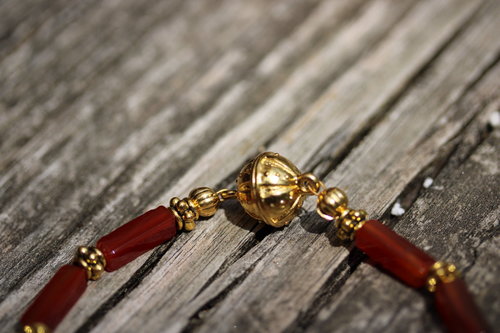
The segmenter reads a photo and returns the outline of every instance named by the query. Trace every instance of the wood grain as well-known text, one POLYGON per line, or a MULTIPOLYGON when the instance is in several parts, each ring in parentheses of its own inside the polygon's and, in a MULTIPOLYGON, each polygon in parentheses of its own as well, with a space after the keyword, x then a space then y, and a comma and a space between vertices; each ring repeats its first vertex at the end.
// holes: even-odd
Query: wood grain
MULTIPOLYGON (((0 253, 0 331, 12 332, 21 313, 58 266, 69 261, 78 245, 88 244, 142 212, 198 186, 232 187, 239 168, 261 150, 272 150, 283 154, 305 171, 313 171, 329 184, 345 188, 354 207, 362 207, 432 254, 457 263, 491 324, 500 325, 498 242, 498 129, 492 121, 499 109, 499 1, 490 0, 412 0, 174 1, 123 1, 3 2, 0 7, 3 20, 0 25, 0 253), (400 218, 390 216, 390 208, 397 201, 408 211, 400 218), (425 177, 435 180, 430 188, 421 187, 425 177)), ((57 331, 63 332, 211 332, 438 331, 442 329, 428 296, 405 287, 365 262, 362 254, 334 240, 334 228, 313 213, 314 200, 307 200, 303 212, 289 227, 275 231, 246 216, 236 203, 227 202, 213 218, 199 223, 196 230, 161 246, 90 286, 57 331)))

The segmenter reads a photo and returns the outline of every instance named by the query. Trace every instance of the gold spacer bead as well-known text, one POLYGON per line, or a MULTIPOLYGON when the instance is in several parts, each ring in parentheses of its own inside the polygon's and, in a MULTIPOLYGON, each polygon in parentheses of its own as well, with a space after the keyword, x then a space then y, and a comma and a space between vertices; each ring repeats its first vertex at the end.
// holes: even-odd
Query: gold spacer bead
POLYGON ((177 207, 179 211, 185 212, 186 211, 191 208, 186 200, 184 199, 185 200, 180 200, 177 207))
POLYGON ((336 227, 338 228, 337 233, 337 237, 342 240, 345 241, 349 240, 353 240, 355 236, 355 232, 361 228, 364 224, 367 217, 367 213, 363 210, 354 210, 348 209, 347 214, 336 221, 336 227))
POLYGON ((178 197, 173 197, 170 201, 170 206, 177 206, 177 205, 180 200, 178 197))
POLYGON ((186 221, 184 224, 184 230, 187 231, 191 231, 195 229, 196 225, 195 223, 190 221, 186 221))
POLYGON ((74 264, 81 267, 86 271, 88 280, 99 280, 105 270, 106 262, 105 258, 103 254, 100 250, 95 247, 88 247, 82 246, 78 248, 77 253, 74 260, 74 264))
POLYGON ((350 210, 348 214, 348 217, 352 220, 358 222, 360 222, 366 219, 368 214, 367 213, 366 211, 362 210, 350 210))
POLYGON ((184 226, 184 223, 176 208, 180 199, 177 197, 173 197, 170 201, 170 209, 174 215, 176 219, 177 225, 177 230, 182 230, 184 226))
POLYGON ((26 333, 50 333, 50 329, 45 325, 41 323, 34 323, 32 324, 23 326, 23 332, 26 333))
POLYGON ((187 221, 192 222, 196 220, 196 213, 192 210, 186 210, 182 216, 183 220, 187 221))
POLYGON ((460 275, 455 265, 440 261, 436 261, 431 268, 426 282, 427 288, 430 292, 435 292, 436 288, 439 283, 449 283, 454 281, 460 275))

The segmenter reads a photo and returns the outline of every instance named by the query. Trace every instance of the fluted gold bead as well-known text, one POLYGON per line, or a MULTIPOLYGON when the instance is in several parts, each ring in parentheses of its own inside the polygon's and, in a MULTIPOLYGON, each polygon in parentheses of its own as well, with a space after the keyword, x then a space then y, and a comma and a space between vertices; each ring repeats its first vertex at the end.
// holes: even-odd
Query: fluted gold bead
POLYGON ((348 199, 346 194, 340 189, 335 187, 333 188, 329 188, 323 191, 318 195, 317 204, 317 211, 319 215, 328 220, 336 220, 341 218, 345 216, 348 212, 347 206, 348 204, 348 199))
POLYGON ((45 325, 41 323, 34 323, 32 324, 23 326, 23 332, 26 333, 50 333, 50 329, 45 325))
POLYGON ((362 227, 367 217, 367 213, 363 210, 356 210, 348 208, 348 197, 341 189, 333 187, 335 188, 329 188, 323 191, 318 195, 317 204, 317 211, 319 215, 328 220, 333 220, 337 229, 336 236, 341 240, 353 240, 355 236, 355 232, 362 227))
POLYGON ((88 280, 98 280, 102 275, 105 270, 106 262, 105 258, 103 254, 100 250, 95 247, 88 247, 82 246, 78 248, 77 253, 73 263, 81 267, 86 270, 88 280))
POLYGON ((212 189, 207 187, 200 187, 190 192, 189 197, 190 201, 193 202, 196 209, 200 216, 207 217, 213 216, 216 212, 220 203, 219 195, 212 189))

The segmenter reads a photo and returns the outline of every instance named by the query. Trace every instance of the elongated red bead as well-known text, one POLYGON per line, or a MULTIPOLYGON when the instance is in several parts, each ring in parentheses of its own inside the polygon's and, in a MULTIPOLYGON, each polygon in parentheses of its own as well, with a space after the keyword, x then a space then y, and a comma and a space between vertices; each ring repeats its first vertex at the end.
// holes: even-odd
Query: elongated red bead
POLYGON ((378 264, 411 287, 419 288, 424 286, 431 266, 437 261, 404 238, 400 236, 377 220, 369 220, 356 232, 355 245, 369 256, 374 262, 378 264))
POLYGON ((149 211, 115 230, 109 234, 103 237, 97 242, 96 247, 103 252, 106 262, 106 271, 110 272, 120 268, 144 253, 150 250, 166 241, 171 239, 176 235, 177 229, 175 217, 172 211, 163 206, 157 208, 149 211))
POLYGON ((33 302, 22 316, 20 321, 24 325, 28 325, 36 323, 42 323, 52 330, 58 325, 84 292, 87 284, 87 276, 85 270, 79 267, 72 265, 63 265, 46 285, 39 293, 33 302))
POLYGON ((476 305, 465 284, 462 279, 457 278, 453 281, 448 283, 439 283, 436 288, 435 295, 435 301, 437 309, 442 319, 450 332, 461 332, 465 333, 480 332, 490 332, 489 328, 476 305))

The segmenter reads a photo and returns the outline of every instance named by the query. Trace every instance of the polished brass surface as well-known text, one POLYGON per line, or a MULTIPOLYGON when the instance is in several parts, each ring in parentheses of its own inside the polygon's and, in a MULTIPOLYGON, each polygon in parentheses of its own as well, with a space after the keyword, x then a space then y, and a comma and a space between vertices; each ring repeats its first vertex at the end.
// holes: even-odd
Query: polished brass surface
POLYGON ((32 324, 23 326, 23 332, 26 333, 50 333, 50 329, 45 325, 41 323, 34 323, 32 324))
POLYGON ((82 246, 78 248, 77 253, 74 260, 74 264, 79 266, 85 269, 87 273, 88 280, 98 280, 101 276, 105 269, 106 265, 106 261, 104 256, 102 252, 98 249, 94 247, 88 247, 82 246))
POLYGON ((459 273, 455 265, 441 261, 437 261, 431 268, 427 280, 427 289, 431 292, 435 292, 436 288, 439 283, 448 283, 452 282, 459 277, 459 273))
POLYGON ((237 198, 247 213, 256 219, 275 227, 281 227, 288 224, 298 213, 302 205, 306 195, 315 194, 310 190, 314 186, 311 178, 306 176, 301 178, 301 173, 291 162, 277 153, 266 152, 259 155, 253 160, 243 167, 237 179, 237 198), (306 186, 313 186, 309 188, 306 186))

